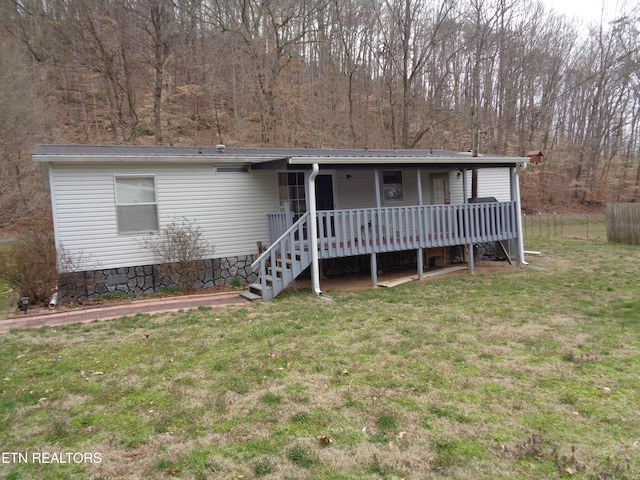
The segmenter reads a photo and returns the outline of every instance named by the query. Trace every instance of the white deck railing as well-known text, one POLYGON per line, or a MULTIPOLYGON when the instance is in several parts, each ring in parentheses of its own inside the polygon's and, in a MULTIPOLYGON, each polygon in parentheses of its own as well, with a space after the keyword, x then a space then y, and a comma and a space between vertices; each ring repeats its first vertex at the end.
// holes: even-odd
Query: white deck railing
MULTIPOLYGON (((329 258, 422 248, 470 244, 517 238, 515 202, 493 202, 487 203, 445 205, 412 206, 318 211, 318 234, 319 258, 329 258)), ((270 216, 270 231, 275 233, 285 230, 284 214, 270 216)))
MULTIPOLYGON (((309 266, 311 258, 305 238, 307 237, 309 226, 309 214, 305 213, 294 223, 284 230, 276 240, 252 263, 251 268, 259 273, 260 290, 263 299, 268 300, 275 297, 309 266)), ((277 218, 277 224, 269 227, 272 232, 283 227, 282 218, 277 218)), ((289 214, 283 214, 290 218, 289 214)), ((269 216, 270 220, 275 217, 269 216)))

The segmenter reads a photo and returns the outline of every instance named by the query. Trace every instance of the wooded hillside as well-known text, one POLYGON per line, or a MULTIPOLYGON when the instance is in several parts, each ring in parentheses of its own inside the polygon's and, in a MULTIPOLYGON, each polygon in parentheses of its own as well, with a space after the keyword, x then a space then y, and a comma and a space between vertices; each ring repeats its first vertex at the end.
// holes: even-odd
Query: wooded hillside
POLYGON ((619 12, 618 21, 583 29, 575 21, 548 11, 541 3, 522 0, 109 0, 3 0, 0 7, 0 229, 39 216, 49 208, 38 170, 30 160, 30 150, 38 143, 70 143, 253 146, 347 148, 429 148, 469 151, 474 127, 480 130, 480 152, 522 155, 533 148, 545 151, 544 163, 523 176, 524 208, 561 211, 612 201, 640 201, 640 4, 619 12))

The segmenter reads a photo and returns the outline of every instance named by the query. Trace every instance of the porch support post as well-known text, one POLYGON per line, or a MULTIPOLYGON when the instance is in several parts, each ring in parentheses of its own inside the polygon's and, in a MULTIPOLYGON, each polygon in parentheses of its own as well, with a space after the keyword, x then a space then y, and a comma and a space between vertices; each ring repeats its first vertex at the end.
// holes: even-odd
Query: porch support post
MULTIPOLYGON (((417 252, 417 259, 418 279, 422 280, 424 276, 423 250, 424 249, 418 247, 417 252)), ((423 206, 422 184, 421 177, 421 172, 420 168, 417 168, 416 171, 417 187, 418 199, 418 205, 423 206)))
MULTIPOLYGON (((375 251, 381 249, 383 240, 382 214, 381 209, 382 202, 381 198, 380 175, 379 169, 375 168, 374 171, 374 180, 376 200, 376 206, 375 223, 372 227, 372 233, 373 247, 374 251, 373 255, 375 255, 375 251)), ((377 285, 377 278, 374 284, 377 285)))
POLYGON ((467 171, 466 169, 462 169, 462 173, 463 191, 463 203, 467 203, 468 182, 467 177, 467 171))
POLYGON ((319 274, 318 247, 317 216, 315 180, 319 170, 319 165, 315 162, 312 167, 312 171, 309 176, 308 193, 308 202, 309 214, 310 230, 309 247, 311 255, 311 280, 312 292, 318 296, 323 295, 320 289, 319 274))
POLYGON ((470 273, 474 273, 474 252, 473 243, 469 243, 468 245, 467 243, 467 254, 468 266, 470 273))
MULTIPOLYGON (((474 258, 473 244, 469 242, 466 246, 467 250, 467 255, 468 267, 471 273, 475 272, 474 271, 474 258)), ((463 183, 463 203, 466 204, 468 203, 468 191, 467 170, 463 168, 463 173, 462 177, 463 183)), ((465 229, 465 236, 469 237, 471 233, 471 224, 474 224, 473 219, 469 219, 468 223, 466 220, 463 222, 465 229)), ((463 217, 467 217, 469 215, 469 211, 466 211, 463 217)))
POLYGON ((381 204, 380 185, 380 178, 379 171, 376 167, 374 170, 375 196, 376 194, 376 206, 378 209, 381 208, 381 204))
POLYGON ((370 254, 370 265, 371 273, 372 285, 376 288, 378 284, 377 275, 377 255, 375 252, 370 254))

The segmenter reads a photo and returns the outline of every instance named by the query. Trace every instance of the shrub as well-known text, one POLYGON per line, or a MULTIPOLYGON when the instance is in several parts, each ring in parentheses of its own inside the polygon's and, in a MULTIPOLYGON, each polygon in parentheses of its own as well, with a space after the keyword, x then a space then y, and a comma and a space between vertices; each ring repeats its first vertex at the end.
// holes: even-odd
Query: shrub
POLYGON ((148 236, 142 243, 143 247, 151 251, 159 264, 158 269, 161 276, 169 278, 179 289, 189 291, 194 289, 201 267, 201 261, 212 256, 214 248, 203 237, 201 229, 188 219, 184 218, 180 220, 176 219, 163 228, 159 233, 148 236))
POLYGON ((15 241, 7 252, 0 256, 0 277, 7 281, 22 297, 28 297, 30 303, 46 303, 55 291, 57 283, 57 272, 58 258, 54 240, 52 235, 37 235, 15 241))

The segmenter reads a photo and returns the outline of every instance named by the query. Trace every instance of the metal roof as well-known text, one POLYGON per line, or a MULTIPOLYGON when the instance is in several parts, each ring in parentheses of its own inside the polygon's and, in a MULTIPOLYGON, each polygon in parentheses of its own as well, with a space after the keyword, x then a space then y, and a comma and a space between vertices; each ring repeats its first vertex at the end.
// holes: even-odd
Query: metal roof
POLYGON ((438 150, 380 149, 303 149, 281 148, 231 148, 220 145, 216 147, 180 146, 97 145, 73 145, 56 144, 52 145, 38 145, 31 155, 35 161, 46 163, 134 163, 227 163, 256 164, 277 161, 285 161, 292 165, 309 165, 314 163, 330 165, 382 165, 386 164, 487 165, 512 165, 529 161, 529 157, 513 157, 483 154, 475 158, 468 152, 454 152, 438 150))

